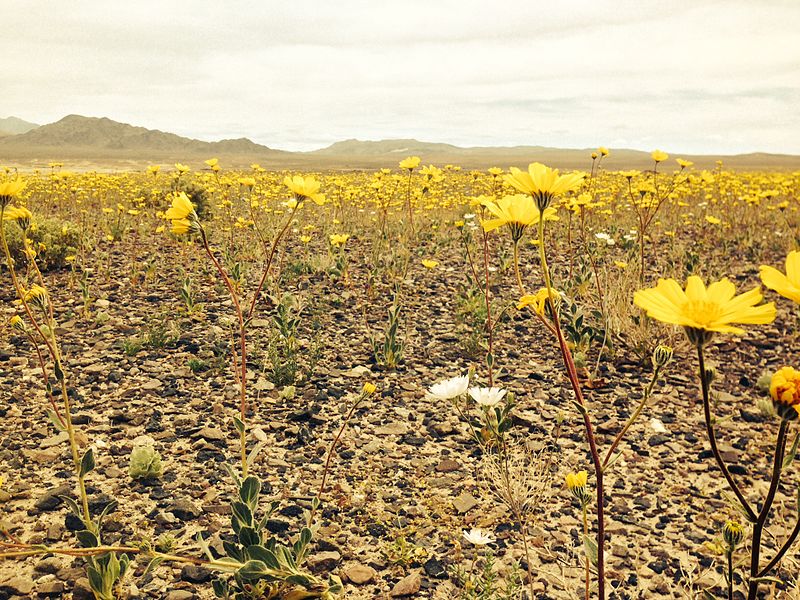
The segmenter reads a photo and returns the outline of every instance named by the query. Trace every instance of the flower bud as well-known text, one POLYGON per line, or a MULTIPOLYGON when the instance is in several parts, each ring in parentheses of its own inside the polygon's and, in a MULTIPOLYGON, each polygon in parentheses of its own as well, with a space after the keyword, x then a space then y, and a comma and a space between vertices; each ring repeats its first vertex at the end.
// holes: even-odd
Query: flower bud
POLYGON ((724 541, 728 546, 730 551, 733 551, 742 541, 744 532, 742 526, 737 522, 729 520, 724 524, 722 532, 724 541))
POLYGON ((658 345, 654 350, 652 358, 653 364, 656 369, 661 369, 667 365, 671 360, 673 356, 673 350, 670 346, 664 345, 658 345))

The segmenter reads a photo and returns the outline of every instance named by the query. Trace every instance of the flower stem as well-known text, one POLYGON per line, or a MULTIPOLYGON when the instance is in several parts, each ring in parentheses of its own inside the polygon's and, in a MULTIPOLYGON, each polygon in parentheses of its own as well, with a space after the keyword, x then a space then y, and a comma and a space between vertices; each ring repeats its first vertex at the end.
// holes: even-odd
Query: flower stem
POLYGON ((240 433, 240 449, 242 472, 243 477, 247 477, 248 469, 246 447, 246 439, 247 433, 246 422, 247 396, 246 391, 247 369, 246 327, 243 313, 238 296, 230 279, 209 246, 205 230, 200 226, 200 232, 204 249, 219 273, 229 292, 236 311, 239 325, 241 362, 240 387, 240 418, 242 425, 240 433))
POLYGON ((762 534, 778 488, 781 473, 786 441, 786 436, 788 425, 786 420, 782 419, 777 437, 774 456, 772 475, 769 489, 756 522, 753 527, 750 574, 751 579, 749 585, 748 600, 756 600, 759 583, 757 579, 759 575, 759 564, 762 534))
POLYGON ((609 462, 615 450, 633 423, 637 420, 650 398, 655 384, 658 379, 659 371, 657 368, 653 374, 651 380, 645 390, 643 398, 620 432, 616 436, 611 446, 608 450, 602 462, 604 471, 608 466, 609 462))
POLYGON ((563 360, 576 400, 583 418, 586 435, 591 455, 596 479, 597 501, 596 511, 597 519, 597 554, 598 596, 600 600, 605 600, 604 546, 605 536, 604 503, 604 489, 603 468, 597 447, 592 423, 581 388, 573 358, 565 339, 560 324, 554 301, 554 295, 547 262, 544 241, 544 220, 540 220, 538 226, 540 262, 546 288, 548 292, 548 300, 553 318, 553 323, 563 360))
POLYGON ((740 503, 748 519, 754 523, 759 519, 734 480, 723 460, 718 447, 711 414, 710 405, 710 390, 709 383, 706 374, 704 351, 703 343, 697 345, 697 349, 703 402, 704 415, 707 435, 713 455, 728 484, 740 503))

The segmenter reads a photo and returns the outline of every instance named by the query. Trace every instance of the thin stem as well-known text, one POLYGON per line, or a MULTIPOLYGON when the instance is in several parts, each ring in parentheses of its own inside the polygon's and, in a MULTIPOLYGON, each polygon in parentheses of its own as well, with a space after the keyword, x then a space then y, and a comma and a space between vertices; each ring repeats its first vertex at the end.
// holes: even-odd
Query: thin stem
MULTIPOLYGON (((590 596, 590 558, 586 552, 585 561, 585 599, 589 600, 590 596)), ((588 538, 588 505, 584 502, 582 508, 583 524, 584 538, 588 538)))
POLYGON ((277 237, 273 240, 267 262, 258 285, 252 299, 247 316, 248 319, 252 318, 256 305, 263 287, 268 276, 273 259, 279 242, 289 227, 300 204, 299 202, 290 214, 284 226, 279 233, 277 237))
POLYGON ((703 403, 704 415, 707 435, 711 447, 712 453, 729 486, 737 498, 750 521, 754 523, 759 519, 746 499, 727 468, 718 448, 710 407, 710 393, 709 384, 706 375, 703 343, 699 343, 697 348, 703 403))
POLYGON ((775 567, 794 543, 800 533, 800 518, 798 518, 794 528, 787 539, 778 551, 774 558, 758 573, 758 577, 764 577, 775 567))
POLYGON ((650 398, 655 384, 658 378, 659 373, 659 369, 655 369, 652 378, 645 390, 643 398, 632 415, 631 415, 622 429, 615 438, 611 446, 608 450, 603 461, 603 469, 606 469, 615 450, 633 423, 637 420, 650 398))
POLYGON ((727 563, 727 580, 728 600, 733 600, 733 550, 729 549, 726 553, 727 563))
POLYGON ((560 324, 554 301, 554 293, 548 268, 544 243, 544 220, 540 219, 538 228, 539 238, 539 250, 541 267, 548 295, 548 300, 553 318, 553 323, 562 356, 575 397, 584 421, 585 430, 595 472, 597 491, 597 504, 596 508, 597 522, 597 550, 598 596, 600 600, 605 600, 604 546, 605 536, 604 503, 604 489, 603 468, 597 447, 592 423, 581 388, 573 358, 565 339, 560 324))
MULTIPOLYGON (((238 297, 232 282, 214 254, 210 249, 205 231, 201 225, 200 232, 204 249, 219 273, 229 292, 237 314, 240 337, 241 372, 239 384, 240 390, 240 418, 242 425, 240 433, 240 451, 243 477, 247 477, 248 471, 246 448, 246 437, 247 433, 246 422, 247 397, 246 392, 247 368, 246 327, 244 317, 238 297)), ((235 353, 235 348, 231 350, 235 353)))
POLYGON ((519 255, 518 250, 519 240, 514 240, 513 245, 513 259, 515 271, 516 279, 520 295, 521 296, 525 296, 525 289, 522 280, 520 272, 519 263, 519 255))
POLYGON ((494 387, 494 352, 493 348, 494 344, 494 328, 492 323, 490 286, 489 277, 489 252, 488 233, 483 229, 484 270, 485 282, 484 287, 484 291, 486 310, 487 314, 486 319, 486 324, 488 349, 487 360, 489 387, 494 387))
MULTIPOLYGON (((356 410, 361 403, 368 395, 367 393, 362 391, 360 395, 356 400, 346 415, 328 451, 321 483, 317 493, 317 499, 321 501, 322 494, 324 493, 332 459, 335 449, 345 429, 356 410)), ((312 521, 317 508, 313 508, 309 520, 309 525, 312 521)))
POLYGON ((772 475, 770 486, 757 520, 753 528, 750 575, 751 579, 749 585, 748 600, 755 600, 759 586, 758 577, 762 534, 778 488, 781 473, 786 441, 786 435, 788 428, 788 422, 782 418, 776 442, 773 465, 772 475))
POLYGON ((530 595, 531 599, 535 598, 533 583, 533 576, 529 550, 527 539, 527 525, 524 520, 518 514, 518 519, 520 523, 524 552, 525 553, 529 587, 530 595))

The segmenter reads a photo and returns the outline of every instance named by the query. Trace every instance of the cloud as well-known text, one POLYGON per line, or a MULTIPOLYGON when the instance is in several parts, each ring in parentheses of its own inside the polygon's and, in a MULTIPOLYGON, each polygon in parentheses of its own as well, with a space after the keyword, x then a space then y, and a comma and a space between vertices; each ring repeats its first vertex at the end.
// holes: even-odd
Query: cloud
POLYGON ((745 0, 697 2, 588 1, 544 2, 408 1, 401 3, 347 0, 327 4, 310 0, 212 3, 204 0, 113 4, 89 0, 56 9, 52 3, 7 0, 4 7, 7 34, 0 39, 0 51, 5 59, 2 111, 39 122, 53 121, 69 113, 101 116, 205 139, 246 136, 273 147, 306 150, 344 138, 410 137, 464 144, 532 144, 585 147, 616 143, 645 148, 657 145, 683 152, 733 152, 756 150, 800 153, 800 118, 796 111, 800 90, 800 4, 790 1, 752 3, 745 0))

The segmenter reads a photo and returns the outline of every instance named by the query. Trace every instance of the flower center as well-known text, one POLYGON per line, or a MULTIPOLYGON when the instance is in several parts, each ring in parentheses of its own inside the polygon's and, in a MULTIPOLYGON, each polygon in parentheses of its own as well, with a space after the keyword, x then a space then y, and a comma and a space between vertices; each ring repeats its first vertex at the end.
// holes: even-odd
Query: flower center
POLYGON ((683 305, 681 310, 684 315, 697 323, 701 325, 707 325, 715 321, 722 315, 722 307, 717 303, 704 300, 690 300, 683 305))

